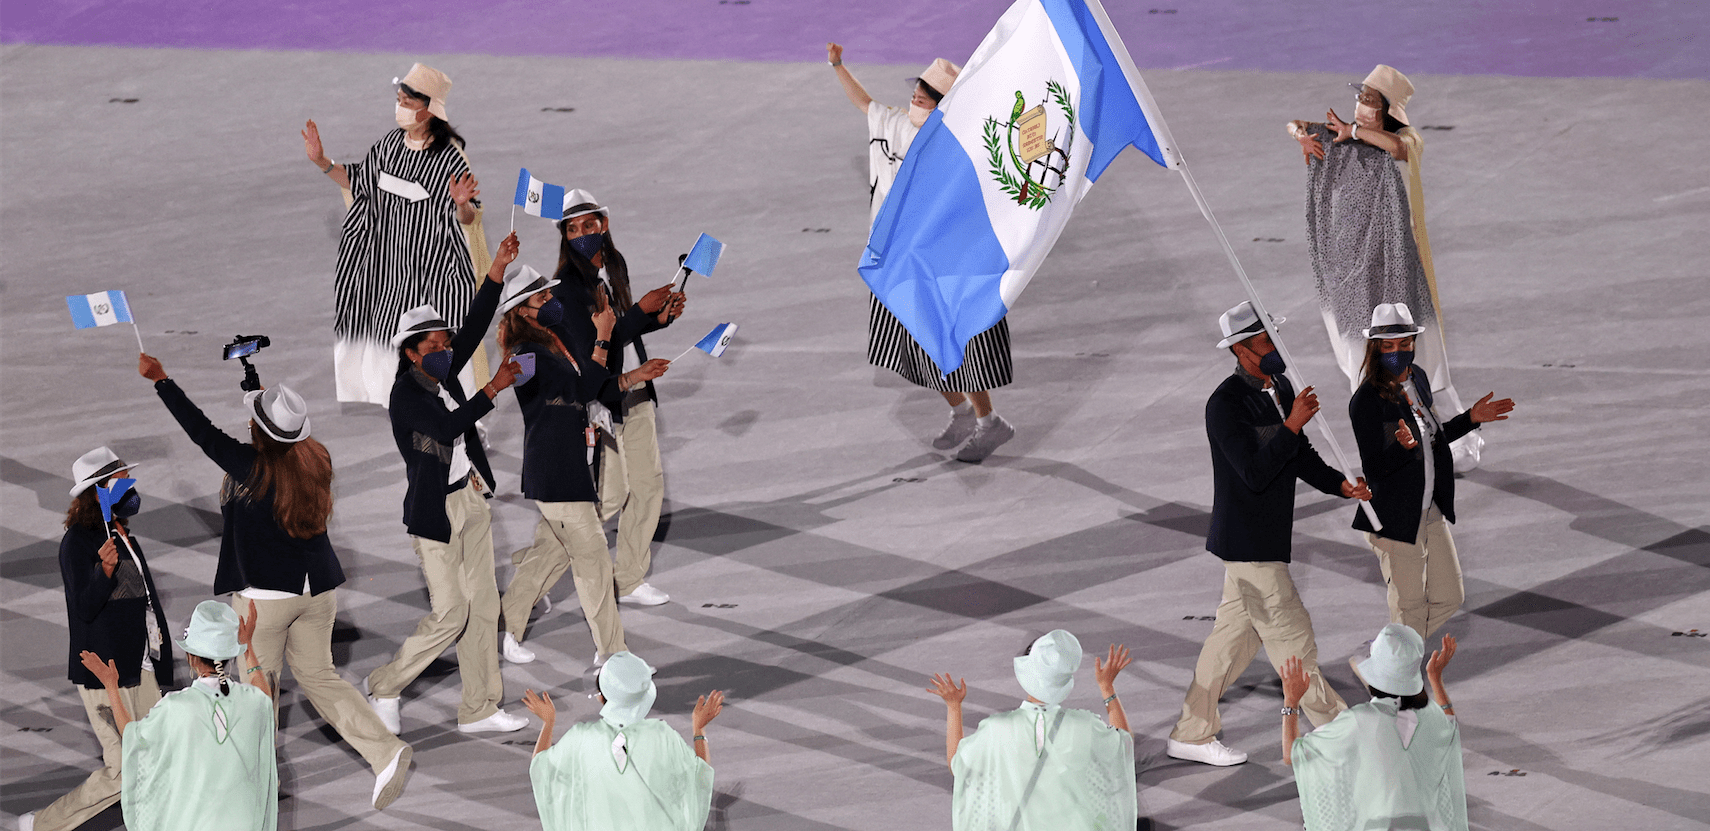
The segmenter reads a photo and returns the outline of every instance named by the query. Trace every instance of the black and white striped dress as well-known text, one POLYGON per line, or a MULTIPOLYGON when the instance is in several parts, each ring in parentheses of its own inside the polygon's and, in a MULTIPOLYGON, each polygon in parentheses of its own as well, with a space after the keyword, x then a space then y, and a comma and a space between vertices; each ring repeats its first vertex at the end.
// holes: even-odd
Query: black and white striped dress
POLYGON ((342 227, 335 282, 335 375, 339 400, 387 404, 397 365, 397 353, 389 344, 404 310, 429 303, 454 327, 460 326, 477 287, 469 249, 448 189, 451 178, 469 171, 463 155, 457 148, 432 146, 420 152, 405 147, 403 129, 393 129, 375 143, 363 161, 346 164, 353 200, 342 227), (416 203, 379 187, 381 172, 418 184, 430 194, 416 203))
MULTIPOLYGON (((951 392, 980 392, 1004 386, 1012 381, 1013 371, 1007 320, 1003 319, 971 340, 965 349, 963 365, 946 377, 900 322, 875 296, 871 298, 868 357, 871 364, 892 370, 911 383, 933 390, 951 392)), ((907 110, 872 102, 869 106, 870 220, 876 217, 918 129, 908 121, 907 110)))

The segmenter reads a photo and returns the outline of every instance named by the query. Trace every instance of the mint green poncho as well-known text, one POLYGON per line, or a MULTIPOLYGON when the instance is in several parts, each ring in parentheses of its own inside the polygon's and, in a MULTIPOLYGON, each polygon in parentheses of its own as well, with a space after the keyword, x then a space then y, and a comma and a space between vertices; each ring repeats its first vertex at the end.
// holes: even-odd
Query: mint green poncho
POLYGON ((1111 831, 1131 831, 1137 824, 1137 792, 1132 735, 1109 726, 1089 711, 1028 703, 1017 710, 994 714, 982 720, 975 732, 960 741, 951 765, 955 777, 952 808, 954 831, 1111 831), (1039 776, 1029 792, 1029 782, 1037 768, 1039 776), (1052 728, 1060 713, 1062 718, 1053 735, 1052 728))
POLYGON ((682 737, 660 719, 645 719, 624 727, 626 764, 621 772, 612 749, 620 730, 604 719, 572 725, 549 749, 534 756, 529 771, 544 831, 700 831, 705 825, 712 805, 714 769, 696 756, 682 737))
POLYGON ((1405 747, 1397 727, 1400 718, 1397 700, 1380 698, 1346 709, 1332 721, 1295 741, 1291 753, 1305 826, 1310 831, 1364 831, 1368 829, 1406 829, 1410 831, 1464 831, 1468 828, 1462 755, 1457 723, 1434 702, 1414 711, 1418 723, 1405 747))
POLYGON ((164 696, 144 718, 129 723, 121 739, 123 771, 121 801, 126 828, 130 831, 276 831, 278 805, 278 784, 273 707, 270 698, 256 687, 232 681, 229 696, 220 696, 217 686, 198 680, 187 688, 164 696), (216 717, 224 719, 223 730, 216 717))

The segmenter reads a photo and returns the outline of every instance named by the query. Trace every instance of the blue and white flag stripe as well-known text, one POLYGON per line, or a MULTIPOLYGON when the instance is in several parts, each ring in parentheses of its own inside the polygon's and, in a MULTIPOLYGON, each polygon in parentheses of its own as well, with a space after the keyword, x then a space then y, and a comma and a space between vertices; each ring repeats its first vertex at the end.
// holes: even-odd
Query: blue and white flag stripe
POLYGON ((910 145, 906 159, 875 221, 859 270, 869 287, 947 375, 961 365, 965 343, 1005 316, 1061 234, 1080 199, 1123 149, 1134 145, 1166 168, 1181 165, 1175 147, 1137 71, 1097 0, 1019 0, 1004 13, 910 145), (1034 151, 1026 160, 1017 153, 1016 139, 1034 151), (1020 125, 1031 122, 1033 143, 1020 125))
POLYGON ((715 327, 705 336, 694 346, 716 358, 724 354, 738 328, 738 324, 726 322, 715 327))
POLYGON ((524 209, 527 214, 553 220, 562 219, 565 191, 563 187, 546 183, 532 176, 526 168, 521 168, 513 204, 524 209))
POLYGON ((122 322, 134 322, 126 299, 124 291, 107 291, 86 295, 68 296, 66 300, 75 328, 82 329, 110 325, 122 322))
POLYGON ((682 265, 689 270, 707 277, 711 276, 726 247, 725 244, 703 232, 694 244, 682 265))
POLYGON ((135 483, 136 479, 126 478, 120 478, 112 481, 111 486, 97 486, 98 503, 106 522, 113 522, 112 507, 118 503, 135 483))

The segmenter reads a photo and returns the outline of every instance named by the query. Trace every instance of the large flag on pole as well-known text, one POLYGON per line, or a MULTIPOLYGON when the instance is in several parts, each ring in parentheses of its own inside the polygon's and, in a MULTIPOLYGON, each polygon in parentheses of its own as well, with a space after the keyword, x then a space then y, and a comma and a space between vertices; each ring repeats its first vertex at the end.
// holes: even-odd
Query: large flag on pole
POLYGON ((1179 155, 1150 95, 1098 0, 1018 0, 998 20, 911 144, 906 159, 875 222, 859 270, 865 282, 947 375, 961 365, 965 343, 1006 315, 1064 229, 1078 201, 1124 148, 1133 145, 1164 167, 1180 168, 1179 155))

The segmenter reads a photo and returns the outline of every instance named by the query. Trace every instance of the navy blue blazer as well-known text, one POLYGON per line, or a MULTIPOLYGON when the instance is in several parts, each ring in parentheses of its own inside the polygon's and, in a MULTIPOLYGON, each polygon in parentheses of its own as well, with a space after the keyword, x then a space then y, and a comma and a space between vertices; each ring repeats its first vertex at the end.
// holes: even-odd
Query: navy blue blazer
MULTIPOLYGON (((1367 382, 1355 392, 1349 403, 1349 415, 1372 498, 1370 502, 1384 528, 1374 532, 1363 511, 1357 511, 1352 527, 1388 539, 1416 545, 1423 513, 1426 449, 1422 443, 1409 450, 1394 438, 1398 421, 1405 420, 1416 439, 1424 435, 1409 405, 1384 398, 1376 386, 1367 382)), ((1443 423, 1430 450, 1434 473, 1433 500, 1448 522, 1454 523, 1454 478, 1451 443, 1477 429, 1468 410, 1443 423)), ((1432 402, 1428 383, 1415 385, 1428 408, 1432 402)), ((1426 374, 1414 366, 1413 379, 1426 379, 1426 374)))
POLYGON ((543 502, 598 502, 598 497, 586 457, 587 402, 596 400, 609 377, 606 368, 594 362, 567 337, 562 324, 553 330, 577 358, 576 366, 553 349, 526 341, 515 346, 515 354, 535 354, 536 372, 528 382, 514 387, 525 425, 522 479, 524 497, 543 502))
POLYGON ((389 414, 395 443, 406 464, 407 487, 403 508, 403 521, 410 535, 449 544, 452 532, 444 501, 452 487, 447 483, 455 440, 461 436, 472 467, 485 479, 491 495, 494 479, 475 422, 493 409, 494 401, 481 392, 467 397, 456 375, 477 351, 497 309, 502 285, 484 277, 461 327, 450 340, 453 360, 447 380, 438 383, 412 364, 397 374, 389 400, 389 414), (438 394, 440 384, 458 405, 456 410, 448 409, 438 394))
MULTIPOLYGON (((1206 404, 1206 426, 1211 449, 1215 492, 1206 549, 1226 561, 1257 562, 1290 562, 1296 479, 1303 480, 1320 491, 1339 496, 1344 475, 1323 461, 1304 434, 1297 434, 1283 426, 1285 420, 1255 377, 1239 370, 1221 383, 1206 404)), ((1284 413, 1291 407, 1296 394, 1286 376, 1272 376, 1284 413)))
MULTIPOLYGON (((671 323, 659 324, 656 313, 648 314, 635 304, 618 316, 610 339, 612 346, 608 351, 606 365, 610 378, 598 398, 612 413, 614 422, 621 423, 624 414, 623 401, 628 394, 619 388, 617 376, 631 367, 623 367, 623 350, 626 345, 634 345, 639 360, 644 362, 650 359, 641 336, 668 327, 671 323)), ((580 277, 573 273, 561 272, 558 278, 561 282, 552 289, 553 294, 566 308, 565 318, 559 325, 579 343, 592 344, 596 331, 588 314, 578 314, 577 310, 588 309, 590 314, 594 304, 593 294, 580 283, 580 277)), ((645 383, 645 392, 649 400, 658 403, 655 385, 650 380, 645 383)), ((567 345, 571 342, 571 338, 564 338, 567 345)))
POLYGON ((226 473, 220 494, 223 530, 213 590, 216 595, 252 588, 302 593, 306 577, 313 596, 340 586, 346 579, 326 532, 304 539, 293 538, 275 521, 272 493, 252 494, 246 484, 258 454, 252 445, 236 440, 218 429, 169 377, 155 383, 156 392, 192 441, 226 473))
MULTIPOLYGON (((84 666, 80 655, 85 649, 113 662, 119 672, 119 687, 134 687, 140 683, 143 657, 147 649, 147 618, 151 613, 147 596, 113 597, 119 587, 118 571, 109 577, 100 566, 99 551, 109 537, 106 528, 100 524, 74 525, 67 529, 60 544, 59 562, 65 590, 69 635, 68 680, 87 689, 101 689, 104 685, 84 666)), ((156 598, 152 612, 162 637, 160 660, 154 662, 154 675, 162 691, 172 686, 174 664, 168 628, 161 601, 140 542, 133 534, 130 539, 147 593, 156 598)), ((129 561, 130 556, 121 543, 118 555, 121 564, 129 561)))

